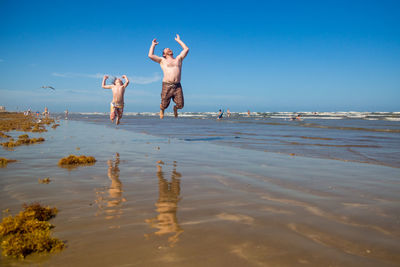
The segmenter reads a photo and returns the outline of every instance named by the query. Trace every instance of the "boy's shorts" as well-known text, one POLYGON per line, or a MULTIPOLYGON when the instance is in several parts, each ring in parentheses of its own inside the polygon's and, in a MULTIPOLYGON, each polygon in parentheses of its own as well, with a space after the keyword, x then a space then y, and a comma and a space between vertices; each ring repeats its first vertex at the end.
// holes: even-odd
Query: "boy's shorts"
POLYGON ((119 118, 123 118, 122 117, 123 112, 124 104, 115 103, 111 102, 110 107, 110 119, 113 120, 115 119, 116 112, 119 118))

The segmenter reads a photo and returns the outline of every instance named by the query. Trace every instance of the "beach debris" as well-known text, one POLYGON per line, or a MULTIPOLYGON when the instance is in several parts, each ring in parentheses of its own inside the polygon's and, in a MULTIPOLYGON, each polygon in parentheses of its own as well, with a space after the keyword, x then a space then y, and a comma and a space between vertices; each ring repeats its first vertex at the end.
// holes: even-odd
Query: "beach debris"
POLYGON ((0 157, 0 168, 5 167, 6 167, 8 163, 16 162, 18 160, 11 160, 6 158, 0 157))
POLYGON ((49 177, 48 177, 41 179, 39 178, 38 180, 39 184, 49 184, 51 181, 49 177))
POLYGON ((67 157, 65 157, 59 160, 58 165, 61 167, 71 168, 76 167, 80 165, 91 165, 95 164, 96 160, 94 157, 90 156, 80 155, 82 156, 70 155, 67 157))
POLYGON ((55 217, 58 212, 57 208, 44 207, 37 203, 33 203, 29 205, 24 204, 23 209, 18 215, 5 217, 0 224, 0 237, 2 240, 1 246, 3 255, 12 257, 23 258, 32 253, 54 252, 61 251, 65 246, 64 242, 56 238, 51 237, 51 229, 55 227, 47 221, 55 217))
POLYGON ((8 142, 4 142, 0 144, 5 148, 12 148, 16 146, 19 146, 24 144, 27 145, 33 144, 45 141, 46 140, 42 137, 36 138, 28 138, 30 137, 26 134, 19 136, 17 141, 13 141, 15 140, 11 138, 8 142))
POLYGON ((80 149, 80 147, 76 147, 76 150, 79 151, 80 149))
POLYGON ((161 160, 160 160, 155 163, 159 164, 164 165, 164 162, 161 160))
POLYGON ((3 133, 3 132, 0 131, 0 138, 10 138, 12 137, 8 135, 3 133))
POLYGON ((153 149, 157 150, 160 150, 160 147, 158 146, 153 149))
POLYGON ((291 156, 295 156, 297 154, 293 153, 288 154, 291 156))
POLYGON ((54 124, 50 127, 54 129, 55 129, 59 126, 61 125, 59 124, 54 124))
POLYGON ((3 132, 15 131, 34 132, 47 132, 45 126, 54 123, 54 119, 48 118, 44 118, 39 120, 33 115, 24 115, 23 113, 7 112, 0 112, 0 131, 3 132))

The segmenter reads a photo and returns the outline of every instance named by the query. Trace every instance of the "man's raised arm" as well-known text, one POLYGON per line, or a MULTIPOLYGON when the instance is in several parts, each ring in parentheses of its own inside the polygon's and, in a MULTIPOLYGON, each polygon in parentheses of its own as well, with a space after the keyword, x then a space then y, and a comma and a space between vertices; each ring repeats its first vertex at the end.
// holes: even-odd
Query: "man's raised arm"
POLYGON ((159 57, 155 55, 154 56, 154 51, 155 47, 158 43, 155 38, 152 42, 152 43, 150 47, 148 57, 152 60, 158 63, 160 63, 162 59, 159 57))
POLYGON ((180 44, 183 49, 181 52, 178 56, 179 58, 184 59, 187 55, 189 51, 189 49, 182 40, 181 40, 179 35, 177 34, 175 38, 176 41, 180 44))
POLYGON ((107 85, 105 84, 107 79, 108 79, 108 76, 106 75, 104 75, 102 83, 102 88, 107 89, 112 89, 112 86, 111 85, 107 85))

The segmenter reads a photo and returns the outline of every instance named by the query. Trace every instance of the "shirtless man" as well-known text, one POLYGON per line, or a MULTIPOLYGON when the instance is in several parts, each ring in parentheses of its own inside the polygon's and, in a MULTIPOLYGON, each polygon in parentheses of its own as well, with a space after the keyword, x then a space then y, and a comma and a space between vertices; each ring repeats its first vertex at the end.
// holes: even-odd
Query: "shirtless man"
POLYGON ((188 53, 189 49, 181 40, 179 35, 177 33, 175 40, 180 44, 183 49, 179 55, 175 58, 173 57, 173 53, 171 49, 167 48, 163 49, 163 57, 159 57, 154 55, 154 51, 155 47, 158 43, 155 38, 152 42, 148 55, 150 59, 160 64, 164 74, 162 86, 161 98, 160 111, 160 119, 163 119, 164 115, 164 110, 169 106, 171 97, 175 103, 174 110, 174 115, 176 119, 178 116, 178 109, 182 109, 184 105, 184 100, 183 96, 182 87, 180 83, 181 77, 182 62, 188 53))
POLYGON ((106 81, 108 78, 107 74, 103 78, 102 84, 102 88, 107 89, 112 89, 113 95, 113 99, 111 103, 110 114, 110 118, 111 122, 114 122, 115 117, 117 117, 116 122, 117 126, 119 124, 122 117, 124 105, 124 98, 125 88, 129 85, 129 81, 126 75, 123 75, 122 78, 126 80, 124 84, 121 79, 117 78, 114 80, 113 85, 106 85, 106 81))

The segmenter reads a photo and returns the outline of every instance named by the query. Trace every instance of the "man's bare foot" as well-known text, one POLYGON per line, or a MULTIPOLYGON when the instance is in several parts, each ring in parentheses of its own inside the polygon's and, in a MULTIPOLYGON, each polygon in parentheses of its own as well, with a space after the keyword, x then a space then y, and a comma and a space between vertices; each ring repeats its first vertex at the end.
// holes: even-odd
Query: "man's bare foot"
POLYGON ((163 119, 164 117, 164 110, 160 110, 160 119, 163 119))
POLYGON ((176 119, 178 116, 178 110, 176 106, 174 106, 173 110, 174 108, 174 115, 176 119))

